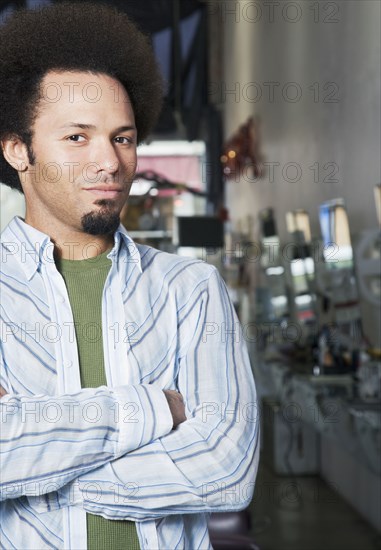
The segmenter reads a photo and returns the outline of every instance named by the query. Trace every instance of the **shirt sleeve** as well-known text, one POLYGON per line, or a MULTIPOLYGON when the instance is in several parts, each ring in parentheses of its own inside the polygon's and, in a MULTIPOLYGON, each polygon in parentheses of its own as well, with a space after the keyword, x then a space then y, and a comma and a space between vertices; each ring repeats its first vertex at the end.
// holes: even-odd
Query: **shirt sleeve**
POLYGON ((8 394, 0 400, 0 418, 1 422, 0 441, 1 445, 0 462, 1 473, 0 494, 1 500, 23 496, 38 497, 56 490, 81 475, 118 458, 168 433, 173 427, 172 417, 165 395, 161 389, 152 385, 125 386, 112 390, 108 388, 86 389, 72 395, 30 397, 8 394))
POLYGON ((252 497, 259 456, 259 422, 255 387, 243 333, 224 284, 217 271, 213 271, 203 290, 194 296, 179 318, 179 372, 177 385, 186 402, 187 420, 169 433, 97 469, 83 475, 60 492, 61 506, 69 504, 81 506, 87 511, 112 519, 146 520, 173 514, 245 509, 252 497))

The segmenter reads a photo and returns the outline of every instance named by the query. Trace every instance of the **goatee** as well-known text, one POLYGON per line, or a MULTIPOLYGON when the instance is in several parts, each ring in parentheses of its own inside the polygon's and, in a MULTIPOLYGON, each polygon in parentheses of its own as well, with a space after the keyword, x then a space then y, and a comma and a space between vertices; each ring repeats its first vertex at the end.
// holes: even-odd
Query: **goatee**
POLYGON ((113 235, 119 226, 120 222, 119 212, 116 212, 112 207, 114 203, 106 199, 102 199, 96 202, 96 204, 103 207, 97 211, 92 211, 84 215, 81 220, 82 228, 85 233, 92 235, 113 235))

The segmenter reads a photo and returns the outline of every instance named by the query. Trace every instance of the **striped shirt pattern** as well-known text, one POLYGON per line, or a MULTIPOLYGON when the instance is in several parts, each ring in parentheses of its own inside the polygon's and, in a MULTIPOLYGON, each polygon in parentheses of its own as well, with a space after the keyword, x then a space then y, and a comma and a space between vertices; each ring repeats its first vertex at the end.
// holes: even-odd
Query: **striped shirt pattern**
MULTIPOLYGON (((122 225, 116 232, 114 246, 108 257, 113 261, 102 297, 102 331, 107 386, 81 390, 76 340, 73 319, 65 284, 54 263, 53 245, 48 236, 27 225, 19 218, 14 218, 1 235, 1 384, 9 394, 0 400, 1 430, 1 549, 86 549, 86 511, 111 519, 135 520, 141 549, 211 549, 207 526, 209 512, 245 509, 252 497, 259 456, 259 428, 254 381, 242 332, 224 283, 215 268, 201 261, 170 254, 133 242, 122 225), (185 400, 187 420, 172 431, 172 417, 162 389, 180 390, 185 400)), ((77 327, 91 338, 97 337, 97 327, 77 327)), ((68 242, 68 248, 80 245, 68 242)), ((83 258, 91 254, 84 249, 83 258)))

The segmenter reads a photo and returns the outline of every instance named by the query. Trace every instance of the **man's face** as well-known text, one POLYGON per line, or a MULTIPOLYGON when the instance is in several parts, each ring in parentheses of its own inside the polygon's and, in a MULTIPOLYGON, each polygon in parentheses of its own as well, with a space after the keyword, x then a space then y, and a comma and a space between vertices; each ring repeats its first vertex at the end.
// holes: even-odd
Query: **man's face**
POLYGON ((32 148, 34 163, 21 175, 27 208, 26 221, 39 229, 64 235, 79 231, 95 235, 113 234, 118 225, 120 212, 127 199, 136 168, 136 130, 133 110, 126 91, 118 81, 106 75, 83 72, 48 72, 41 83, 42 96, 38 108, 38 113, 32 127, 32 148))

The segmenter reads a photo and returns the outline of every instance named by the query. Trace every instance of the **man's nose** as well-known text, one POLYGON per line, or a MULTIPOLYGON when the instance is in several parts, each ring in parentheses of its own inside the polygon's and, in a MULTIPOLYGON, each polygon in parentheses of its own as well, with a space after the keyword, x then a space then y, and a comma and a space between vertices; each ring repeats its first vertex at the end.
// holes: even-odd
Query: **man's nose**
POLYGON ((118 160, 113 160, 115 161, 110 160, 106 160, 108 161, 103 162, 101 167, 102 168, 100 169, 109 174, 113 174, 117 173, 119 168, 119 164, 118 160))
POLYGON ((103 172, 107 174, 114 174, 118 172, 119 168, 119 159, 117 154, 112 143, 108 142, 102 142, 98 147, 96 158, 94 160, 97 166, 98 172, 103 172))

